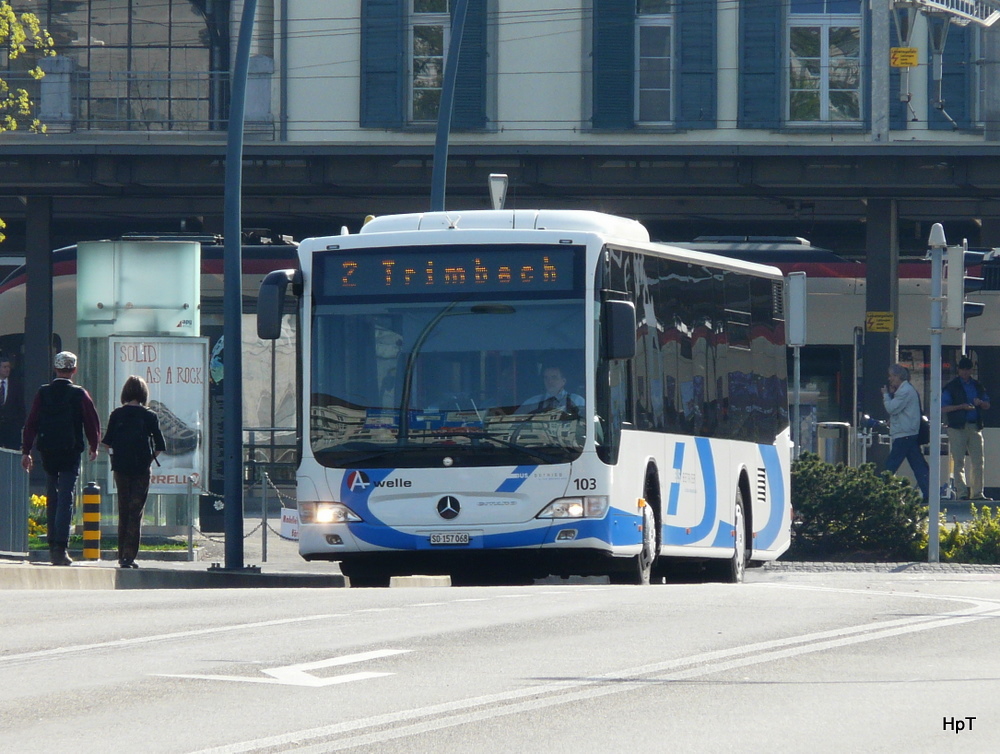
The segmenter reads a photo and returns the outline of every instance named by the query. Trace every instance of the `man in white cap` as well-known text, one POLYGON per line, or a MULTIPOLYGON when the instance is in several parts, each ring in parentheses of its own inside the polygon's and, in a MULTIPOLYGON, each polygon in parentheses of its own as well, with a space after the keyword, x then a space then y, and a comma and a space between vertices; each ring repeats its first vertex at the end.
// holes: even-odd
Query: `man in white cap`
POLYGON ((34 446, 40 452, 44 469, 47 475, 47 536, 50 552, 50 560, 53 565, 69 565, 73 562, 67 553, 75 500, 75 489, 80 470, 81 456, 85 448, 85 440, 89 444, 90 460, 96 460, 101 434, 100 420, 93 402, 88 392, 71 381, 77 370, 77 356, 71 352, 63 350, 54 357, 55 379, 37 391, 24 427, 22 442, 22 467, 29 473, 33 466, 31 451, 34 446))

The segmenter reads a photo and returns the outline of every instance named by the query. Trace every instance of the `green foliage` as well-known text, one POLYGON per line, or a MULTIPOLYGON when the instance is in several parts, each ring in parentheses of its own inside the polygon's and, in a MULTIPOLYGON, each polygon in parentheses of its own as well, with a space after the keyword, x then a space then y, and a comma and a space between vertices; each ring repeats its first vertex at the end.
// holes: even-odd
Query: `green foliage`
POLYGON ((917 555, 927 513, 920 492, 905 479, 876 469, 870 462, 857 468, 825 463, 816 454, 804 453, 791 466, 791 492, 794 515, 793 536, 790 557, 868 560, 909 560, 917 555))
MULTIPOLYGON (((45 57, 55 55, 53 38, 41 26, 38 17, 32 13, 16 13, 8 0, 0 0, 0 45, 4 47, 8 61, 15 61, 25 55, 45 57)), ((46 129, 40 121, 32 117, 34 103, 25 89, 11 87, 0 77, 0 132, 16 130, 24 121, 32 132, 43 133, 46 129)), ((36 80, 43 77, 44 73, 38 65, 29 63, 26 73, 36 80)))
MULTIPOLYGON (((0 53, 0 59, 13 62, 24 56, 42 57, 56 55, 54 41, 47 31, 43 29, 37 16, 32 13, 17 13, 11 6, 9 0, 0 0, 0 48, 5 54, 0 53)), ((13 88, 0 76, 0 132, 17 130, 23 122, 32 133, 45 133, 46 127, 38 119, 33 117, 34 103, 26 89, 17 87, 13 88)), ((41 79, 45 74, 37 64, 27 63, 26 73, 36 80, 41 79)), ((0 244, 7 238, 1 230, 7 226, 0 218, 0 244)))
POLYGON ((46 497, 33 494, 30 498, 28 520, 28 528, 29 538, 34 537, 39 537, 47 532, 46 522, 47 520, 47 508, 46 497))
MULTIPOLYGON (((975 564, 1000 564, 1000 514, 991 507, 984 506, 978 509, 974 504, 971 508, 972 517, 970 521, 956 523, 950 526, 945 526, 945 515, 941 516, 939 554, 941 562, 955 562, 975 564)), ((921 543, 921 550, 926 553, 928 536, 925 534, 921 543)))

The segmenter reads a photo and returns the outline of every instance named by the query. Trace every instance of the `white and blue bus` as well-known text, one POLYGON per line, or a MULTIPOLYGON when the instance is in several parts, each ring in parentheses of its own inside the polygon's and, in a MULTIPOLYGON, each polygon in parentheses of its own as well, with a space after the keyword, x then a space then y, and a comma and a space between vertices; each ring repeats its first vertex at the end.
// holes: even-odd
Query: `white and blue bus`
POLYGON ((613 583, 659 582, 679 558, 695 559, 724 581, 741 582, 747 565, 778 558, 789 546, 790 524, 787 378, 782 275, 775 268, 649 242, 647 230, 635 221, 587 211, 484 210, 387 216, 373 219, 357 234, 308 239, 298 245, 299 269, 271 272, 260 287, 257 334, 266 339, 280 335, 289 285, 298 296, 302 444, 297 479, 300 554, 306 559, 338 561, 352 584, 386 584, 394 574, 449 573, 455 582, 529 579, 550 575, 608 575, 613 583))

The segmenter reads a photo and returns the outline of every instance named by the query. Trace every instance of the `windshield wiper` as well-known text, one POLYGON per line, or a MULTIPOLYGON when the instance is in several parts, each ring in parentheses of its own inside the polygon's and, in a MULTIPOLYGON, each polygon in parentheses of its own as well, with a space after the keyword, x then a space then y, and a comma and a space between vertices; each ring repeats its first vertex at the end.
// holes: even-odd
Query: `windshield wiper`
POLYGON ((484 431, 456 431, 450 429, 446 431, 425 430, 420 432, 420 436, 441 437, 463 437, 473 440, 489 440, 503 446, 523 453, 546 463, 559 463, 560 459, 529 447, 494 436, 484 431))

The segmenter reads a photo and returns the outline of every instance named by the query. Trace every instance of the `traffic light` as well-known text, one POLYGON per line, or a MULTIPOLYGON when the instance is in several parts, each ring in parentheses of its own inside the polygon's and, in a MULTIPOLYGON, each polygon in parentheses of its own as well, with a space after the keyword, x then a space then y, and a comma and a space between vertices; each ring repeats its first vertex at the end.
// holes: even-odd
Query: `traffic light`
POLYGON ((966 321, 970 318, 982 315, 986 304, 966 301, 967 294, 979 291, 984 287, 984 278, 966 275, 966 266, 980 265, 985 254, 981 252, 971 252, 962 246, 948 246, 947 252, 946 325, 949 328, 964 330, 966 321))

